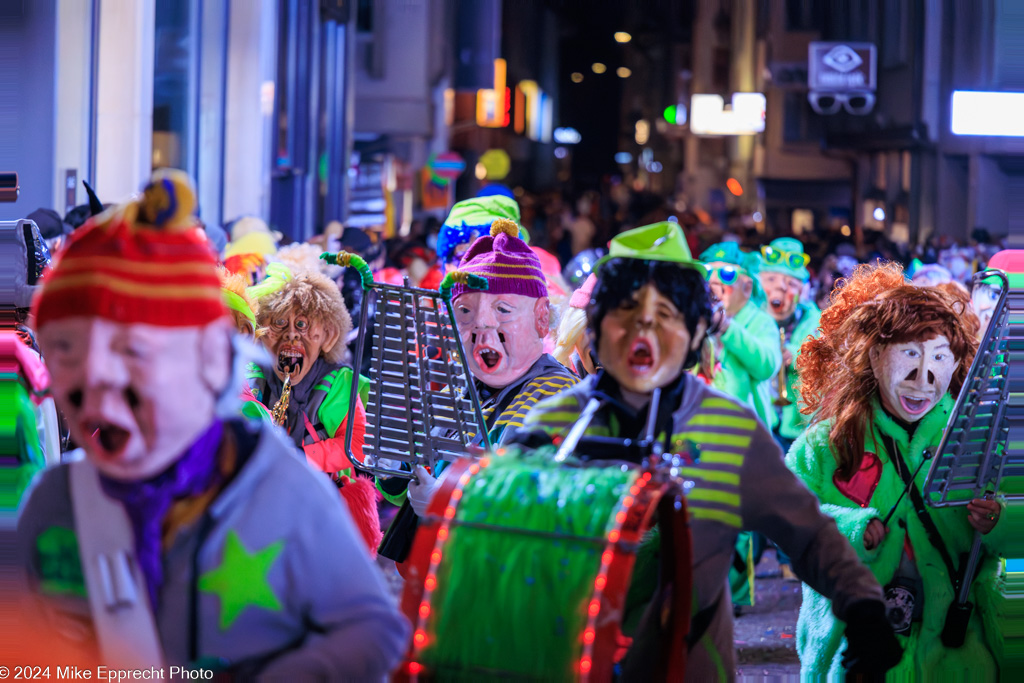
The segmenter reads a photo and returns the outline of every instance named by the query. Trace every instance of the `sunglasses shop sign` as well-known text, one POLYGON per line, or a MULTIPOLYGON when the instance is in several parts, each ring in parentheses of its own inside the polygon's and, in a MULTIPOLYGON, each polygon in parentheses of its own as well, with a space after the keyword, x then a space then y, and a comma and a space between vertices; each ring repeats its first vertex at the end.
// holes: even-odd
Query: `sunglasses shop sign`
POLYGON ((831 106, 835 103, 845 104, 849 101, 853 106, 844 107, 852 114, 866 114, 873 108, 877 66, 876 47, 870 43, 811 42, 808 49, 808 76, 809 100, 813 108, 820 114, 833 114, 838 112, 839 107, 831 106))

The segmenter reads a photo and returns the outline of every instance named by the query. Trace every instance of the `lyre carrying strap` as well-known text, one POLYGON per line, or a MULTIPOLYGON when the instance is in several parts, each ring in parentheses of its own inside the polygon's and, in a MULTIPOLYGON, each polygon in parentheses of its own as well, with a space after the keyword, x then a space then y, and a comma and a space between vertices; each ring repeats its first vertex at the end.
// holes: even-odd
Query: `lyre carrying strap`
POLYGON ((105 664, 133 668, 162 667, 164 658, 148 596, 147 586, 136 559, 132 527, 125 509, 102 491, 97 470, 86 460, 70 464, 69 481, 81 564, 96 635, 105 664))
POLYGON ((882 433, 882 437, 900 476, 907 488, 916 514, 925 530, 931 544, 939 553, 947 569, 954 593, 958 590, 959 573, 939 532, 926 508, 923 498, 912 478, 912 472, 903 458, 897 443, 891 436, 882 433))

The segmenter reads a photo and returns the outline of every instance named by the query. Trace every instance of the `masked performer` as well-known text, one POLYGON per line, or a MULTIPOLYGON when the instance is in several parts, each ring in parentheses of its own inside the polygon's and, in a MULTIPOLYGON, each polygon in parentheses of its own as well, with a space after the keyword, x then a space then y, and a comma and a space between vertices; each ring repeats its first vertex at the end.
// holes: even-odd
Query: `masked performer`
POLYGON ((637 439, 643 437, 653 391, 662 392, 654 429, 666 452, 695 454, 696 460, 681 473, 696 484, 687 494, 694 554, 695 609, 690 638, 695 644, 688 657, 687 679, 696 681, 733 680, 735 669, 732 617, 726 582, 738 533, 746 528, 763 532, 789 551, 800 576, 833 597, 836 614, 850 625, 850 662, 884 671, 887 656, 894 662, 899 655, 885 619, 880 588, 829 518, 821 514, 813 497, 785 467, 778 446, 748 406, 713 389, 685 370, 695 364, 712 310, 702 265, 692 259, 679 224, 665 222, 628 231, 613 239, 608 259, 601 265, 587 318, 603 370, 533 408, 514 440, 536 447, 563 439, 585 405, 595 396, 604 402, 586 432, 590 435, 637 439), (879 649, 872 653, 867 633, 878 631, 879 649))
POLYGON ((437 257, 443 268, 454 267, 462 258, 467 250, 478 238, 487 236, 494 220, 505 219, 518 224, 520 220, 519 206, 513 198, 497 195, 472 198, 456 203, 440 229, 437 241, 437 257))
MULTIPOLYGON (((550 313, 544 274, 536 256, 517 235, 518 227, 512 220, 496 220, 490 234, 478 239, 465 254, 459 266, 459 272, 475 274, 487 280, 488 290, 479 292, 459 283, 452 288, 453 307, 461 340, 466 352, 469 369, 474 379, 492 445, 501 444, 507 434, 521 425, 526 414, 535 403, 575 383, 576 376, 544 351, 544 341, 549 329, 550 313)), ((439 472, 429 473, 422 467, 417 473, 418 481, 410 484, 406 493, 406 481, 398 478, 381 481, 378 485, 390 501, 402 505, 408 492, 408 505, 419 516, 425 511, 439 472)), ((398 561, 403 561, 416 526, 408 523, 392 524, 381 553, 398 561)), ((410 516, 408 507, 395 522, 410 516)))
MULTIPOLYGON (((779 238, 762 248, 763 262, 760 269, 760 280, 766 295, 769 313, 785 336, 785 341, 781 341, 785 382, 783 386, 788 403, 777 408, 779 419, 775 432, 783 452, 787 451, 792 442, 805 428, 808 419, 799 412, 796 363, 802 343, 810 336, 815 336, 821 312, 813 302, 802 298, 802 294, 805 284, 809 282, 810 276, 806 267, 809 261, 799 240, 792 238, 779 238)), ((780 386, 773 386, 778 399, 780 386)))
POLYGON ((302 449, 311 465, 333 476, 340 485, 351 512, 370 548, 376 548, 381 536, 374 487, 370 479, 353 475, 344 444, 353 381, 361 382, 353 429, 353 450, 360 459, 366 426, 363 405, 368 390, 367 381, 341 362, 346 349, 342 341, 350 332, 352 324, 337 285, 321 272, 299 268, 275 290, 259 299, 259 325, 267 330, 261 341, 273 358, 273 372, 267 376, 255 365, 250 366, 248 379, 252 392, 288 433, 295 445, 302 449))
POLYGON ((290 678, 381 678, 399 662, 409 632, 335 490, 294 455, 294 446, 274 427, 235 418, 245 359, 238 358, 212 254, 194 227, 194 194, 181 171, 160 171, 137 202, 103 214, 74 234, 34 302, 40 342, 52 375, 54 396, 69 420, 74 439, 85 447, 86 460, 44 470, 20 515, 17 539, 32 589, 57 626, 52 645, 57 653, 61 637, 95 638, 106 665, 139 668, 165 664, 219 667, 243 678, 256 674, 290 678))
POLYGON ((773 429, 778 421, 771 403, 771 384, 783 363, 777 324, 761 307, 764 297, 757 277, 760 267, 760 257, 756 254, 741 252, 737 243, 723 242, 712 246, 700 256, 707 268, 711 292, 723 305, 725 314, 720 327, 719 341, 721 345, 721 371, 716 375, 713 386, 751 406, 757 415, 769 429, 773 429))
MULTIPOLYGON (((759 254, 741 252, 737 243, 723 242, 712 246, 702 254, 701 260, 706 263, 711 292, 723 305, 723 315, 718 327, 717 340, 721 348, 720 358, 721 368, 714 375, 712 386, 752 406, 756 414, 771 431, 779 421, 771 402, 772 380, 776 378, 782 366, 782 353, 776 322, 761 308, 765 296, 757 278, 760 266, 759 254)), ((764 539, 750 534, 742 534, 739 539, 730 580, 733 591, 733 603, 737 608, 754 604, 755 594, 754 578, 756 565, 764 545, 764 539)))
MULTIPOLYGON (((804 343, 799 364, 806 413, 813 415, 811 427, 793 445, 786 462, 820 499, 823 512, 831 515, 886 591, 889 617, 904 648, 904 656, 892 673, 893 680, 996 680, 997 671, 977 612, 972 616, 964 645, 956 650, 944 647, 940 639, 947 611, 955 596, 952 581, 962 554, 970 550, 975 530, 987 535, 997 523, 1001 504, 992 500, 974 500, 966 507, 926 508, 920 495, 928 468, 921 467, 926 449, 934 454, 954 403, 953 395, 960 391, 978 344, 963 320, 964 307, 932 288, 907 285, 899 265, 861 266, 838 293, 821 318, 821 337, 804 343), (887 525, 882 521, 895 509, 887 525)), ((838 673, 843 627, 829 609, 829 600, 812 587, 805 587, 798 625, 798 649, 804 674, 816 677, 838 673)), ((996 558, 983 555, 977 582, 994 581, 996 558)))

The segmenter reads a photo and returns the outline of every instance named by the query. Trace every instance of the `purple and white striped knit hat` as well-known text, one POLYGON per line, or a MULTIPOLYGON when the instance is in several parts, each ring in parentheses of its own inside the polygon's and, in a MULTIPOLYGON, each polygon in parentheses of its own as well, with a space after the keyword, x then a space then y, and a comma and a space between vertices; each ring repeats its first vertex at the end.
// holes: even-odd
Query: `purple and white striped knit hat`
MULTIPOLYGON (((457 270, 480 276, 488 280, 488 294, 515 294, 538 298, 548 297, 546 279, 539 260, 527 244, 518 237, 519 228, 514 221, 499 218, 492 223, 490 235, 478 238, 464 255, 457 270)), ((464 284, 457 282, 452 289, 452 299, 472 290, 464 284)))

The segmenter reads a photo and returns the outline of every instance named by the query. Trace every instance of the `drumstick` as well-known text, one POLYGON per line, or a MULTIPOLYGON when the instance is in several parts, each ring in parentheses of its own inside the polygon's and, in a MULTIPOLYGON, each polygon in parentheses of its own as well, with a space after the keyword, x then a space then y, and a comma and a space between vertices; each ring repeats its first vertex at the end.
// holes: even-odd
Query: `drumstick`
POLYGON ((560 446, 554 457, 555 462, 561 462, 574 453, 577 445, 584 435, 587 428, 601 405, 601 401, 597 398, 591 398, 586 406, 581 413, 580 417, 574 424, 560 446))

